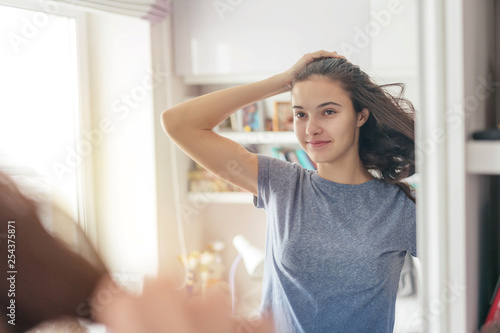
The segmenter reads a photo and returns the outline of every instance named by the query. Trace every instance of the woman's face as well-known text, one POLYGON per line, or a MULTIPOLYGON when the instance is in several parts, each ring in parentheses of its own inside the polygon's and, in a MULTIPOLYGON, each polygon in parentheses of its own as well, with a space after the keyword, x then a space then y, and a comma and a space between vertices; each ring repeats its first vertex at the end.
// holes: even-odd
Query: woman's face
POLYGON ((369 111, 364 111, 358 114, 354 110, 350 96, 341 86, 338 82, 333 82, 321 76, 313 76, 306 80, 296 83, 292 90, 292 110, 294 117, 294 129, 300 145, 315 163, 328 163, 337 162, 346 158, 359 158, 358 148, 359 132, 359 127, 365 122, 369 111))

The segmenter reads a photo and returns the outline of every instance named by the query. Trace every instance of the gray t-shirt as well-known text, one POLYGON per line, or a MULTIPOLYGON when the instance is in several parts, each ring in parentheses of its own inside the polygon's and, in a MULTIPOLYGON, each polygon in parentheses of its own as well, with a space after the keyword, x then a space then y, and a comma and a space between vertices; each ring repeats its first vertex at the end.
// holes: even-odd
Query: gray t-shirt
POLYGON ((416 228, 415 205, 398 186, 376 179, 357 185, 335 183, 320 177, 317 172, 304 169, 299 165, 259 154, 258 159, 258 197, 254 199, 256 207, 265 209, 267 214, 266 254, 262 308, 263 316, 272 316, 277 333, 308 332, 316 333, 327 332, 362 332, 381 333, 393 332, 396 297, 400 274, 407 250, 416 257, 416 228))

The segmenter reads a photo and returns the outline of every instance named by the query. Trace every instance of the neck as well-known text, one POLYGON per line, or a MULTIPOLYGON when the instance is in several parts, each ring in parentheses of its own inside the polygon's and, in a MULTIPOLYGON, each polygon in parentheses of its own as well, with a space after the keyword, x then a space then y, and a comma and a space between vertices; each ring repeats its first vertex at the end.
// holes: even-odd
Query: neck
POLYGON ((361 162, 358 154, 357 158, 347 159, 341 159, 343 160, 327 163, 318 163, 318 173, 320 177, 338 183, 355 185, 364 183, 374 178, 364 166, 361 162))

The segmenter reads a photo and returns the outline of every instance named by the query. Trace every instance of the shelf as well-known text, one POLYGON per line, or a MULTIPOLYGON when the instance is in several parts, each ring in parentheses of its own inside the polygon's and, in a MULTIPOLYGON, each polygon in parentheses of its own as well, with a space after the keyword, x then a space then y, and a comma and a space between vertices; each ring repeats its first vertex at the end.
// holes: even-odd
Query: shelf
MULTIPOLYGON (((253 194, 246 192, 189 192, 188 195, 188 201, 194 203, 213 203, 236 204, 253 204, 253 194)), ((406 179, 409 182, 418 185, 420 178, 418 174, 416 174, 406 179)))
POLYGON ((195 193, 189 193, 188 198, 189 202, 200 203, 222 203, 229 204, 227 203, 241 204, 239 203, 247 204, 251 204, 253 201, 253 196, 251 193, 243 192, 199 192, 195 193))
POLYGON ((255 132, 219 132, 218 134, 228 138, 241 144, 266 144, 270 145, 291 144, 298 144, 294 131, 272 132, 259 132, 255 132))
POLYGON ((490 141, 468 141, 466 144, 466 167, 468 173, 477 174, 500 175, 500 141, 490 141))

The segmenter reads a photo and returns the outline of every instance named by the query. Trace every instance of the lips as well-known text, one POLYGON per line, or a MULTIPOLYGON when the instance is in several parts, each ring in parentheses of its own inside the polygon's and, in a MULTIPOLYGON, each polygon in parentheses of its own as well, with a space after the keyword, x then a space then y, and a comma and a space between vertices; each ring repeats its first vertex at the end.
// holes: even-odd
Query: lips
POLYGON ((313 148, 319 148, 324 146, 331 142, 331 141, 316 140, 314 141, 306 142, 313 148))

